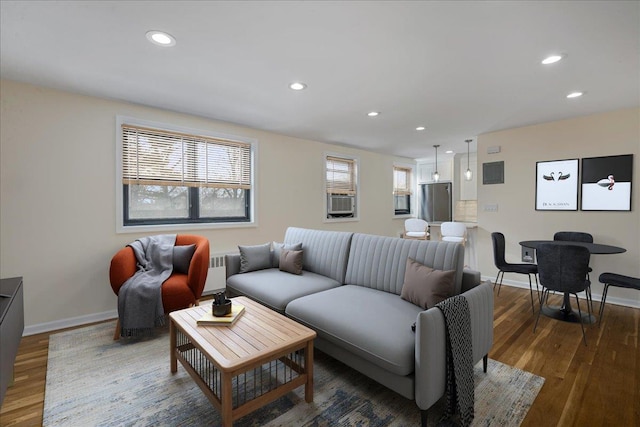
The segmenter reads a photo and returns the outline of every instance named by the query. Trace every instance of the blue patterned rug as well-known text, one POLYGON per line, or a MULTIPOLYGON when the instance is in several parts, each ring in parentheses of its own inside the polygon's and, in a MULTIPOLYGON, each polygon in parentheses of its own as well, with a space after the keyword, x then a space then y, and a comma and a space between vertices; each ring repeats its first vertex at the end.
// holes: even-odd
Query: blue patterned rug
MULTIPOLYGON (((50 336, 43 426, 217 426, 221 424, 218 413, 179 363, 177 374, 170 374, 168 332, 162 332, 155 338, 137 342, 113 341, 114 322, 107 322, 50 336)), ((414 402, 406 399, 320 352, 316 352, 314 367, 314 402, 308 405, 304 400, 304 386, 235 422, 233 426, 403 426, 420 425, 420 413, 414 402)), ((483 374, 480 364, 475 367, 476 394, 474 426, 519 426, 543 384, 545 379, 490 359, 488 374, 483 374)))

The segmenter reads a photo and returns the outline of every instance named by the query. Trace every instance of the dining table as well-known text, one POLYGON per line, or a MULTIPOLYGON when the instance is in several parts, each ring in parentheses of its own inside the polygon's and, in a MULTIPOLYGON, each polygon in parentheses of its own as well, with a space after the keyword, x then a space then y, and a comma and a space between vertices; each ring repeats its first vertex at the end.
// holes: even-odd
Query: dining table
MULTIPOLYGON (((537 250, 539 246, 548 243, 559 245, 568 245, 585 247, 589 250, 590 254, 617 254, 626 252, 626 248, 605 244, 571 241, 547 240, 527 240, 519 242, 521 246, 537 250)), ((563 303, 562 306, 542 306, 542 313, 549 317, 563 321, 577 323, 581 321, 579 312, 573 309, 571 305, 569 293, 564 293, 563 303)), ((585 313, 582 316, 582 322, 587 323, 596 323, 595 316, 585 313)))

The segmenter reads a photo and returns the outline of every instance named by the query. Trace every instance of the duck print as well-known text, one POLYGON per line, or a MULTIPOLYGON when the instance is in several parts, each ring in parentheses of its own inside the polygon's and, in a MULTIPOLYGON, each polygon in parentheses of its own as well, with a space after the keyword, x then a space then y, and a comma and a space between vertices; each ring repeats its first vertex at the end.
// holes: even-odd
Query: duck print
POLYGON ((608 175, 607 179, 602 179, 597 182, 598 185, 603 187, 607 187, 608 190, 613 190, 613 187, 615 183, 613 175, 608 175))

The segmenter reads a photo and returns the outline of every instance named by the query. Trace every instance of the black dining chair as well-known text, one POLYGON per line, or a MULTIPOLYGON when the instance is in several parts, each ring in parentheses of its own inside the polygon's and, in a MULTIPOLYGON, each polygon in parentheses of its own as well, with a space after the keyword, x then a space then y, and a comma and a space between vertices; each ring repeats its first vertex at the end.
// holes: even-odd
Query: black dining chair
POLYGON ((613 286, 623 288, 640 290, 640 278, 631 277, 609 272, 604 272, 599 277, 599 281, 604 284, 604 288, 599 311, 599 326, 602 322, 602 321, 606 299, 609 287, 613 286))
POLYGON ((535 314, 531 276, 534 275, 536 282, 536 290, 539 295, 537 274, 538 272, 538 267, 536 264, 522 263, 508 263, 505 259, 505 238, 503 234, 499 232, 494 232, 491 234, 493 245, 494 262, 496 267, 499 270, 494 284, 494 290, 496 285, 498 285, 498 296, 500 291, 504 274, 505 273, 515 273, 528 275, 531 298, 532 312, 535 314))
MULTIPOLYGON (((537 256, 539 281, 542 287, 542 296, 540 300, 540 307, 533 330, 535 333, 542 309, 550 291, 555 291, 575 295, 578 311, 585 347, 587 344, 582 314, 577 294, 586 290, 591 285, 587 277, 587 273, 590 257, 590 251, 585 247, 573 245, 555 245, 551 243, 546 243, 537 247, 537 256)), ((587 302, 588 313, 591 317, 590 306, 587 302)))
POLYGON ((593 243, 593 237, 591 234, 583 232, 563 231, 555 232, 553 240, 562 241, 571 241, 578 242, 593 243))
MULTIPOLYGON (((569 241, 576 242, 593 243, 594 241, 593 236, 589 233, 584 232, 566 231, 555 232, 553 240, 560 241, 569 241)), ((593 312, 593 302, 591 292, 591 288, 589 287, 586 292, 587 298, 593 312)), ((587 277, 590 281, 589 273, 592 272, 592 268, 590 266, 588 269, 587 277)))

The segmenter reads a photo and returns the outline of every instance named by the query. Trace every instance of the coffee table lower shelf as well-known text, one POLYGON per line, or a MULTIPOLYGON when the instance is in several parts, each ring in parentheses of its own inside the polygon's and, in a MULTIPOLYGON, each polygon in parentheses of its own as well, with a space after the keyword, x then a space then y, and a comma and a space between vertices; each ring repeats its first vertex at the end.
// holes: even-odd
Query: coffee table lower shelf
MULTIPOLYGON (((305 384, 305 401, 309 403, 313 402, 313 341, 315 333, 293 343, 276 346, 265 351, 258 352, 233 363, 228 363, 211 345, 212 340, 203 339, 201 327, 196 327, 174 318, 172 313, 170 324, 171 372, 176 373, 178 360, 214 406, 220 411, 223 427, 231 427, 234 421, 271 402, 305 384)), ((215 334, 225 334, 230 330, 225 326, 219 327, 204 327, 215 334), (223 328, 218 331, 214 328, 223 328)))

